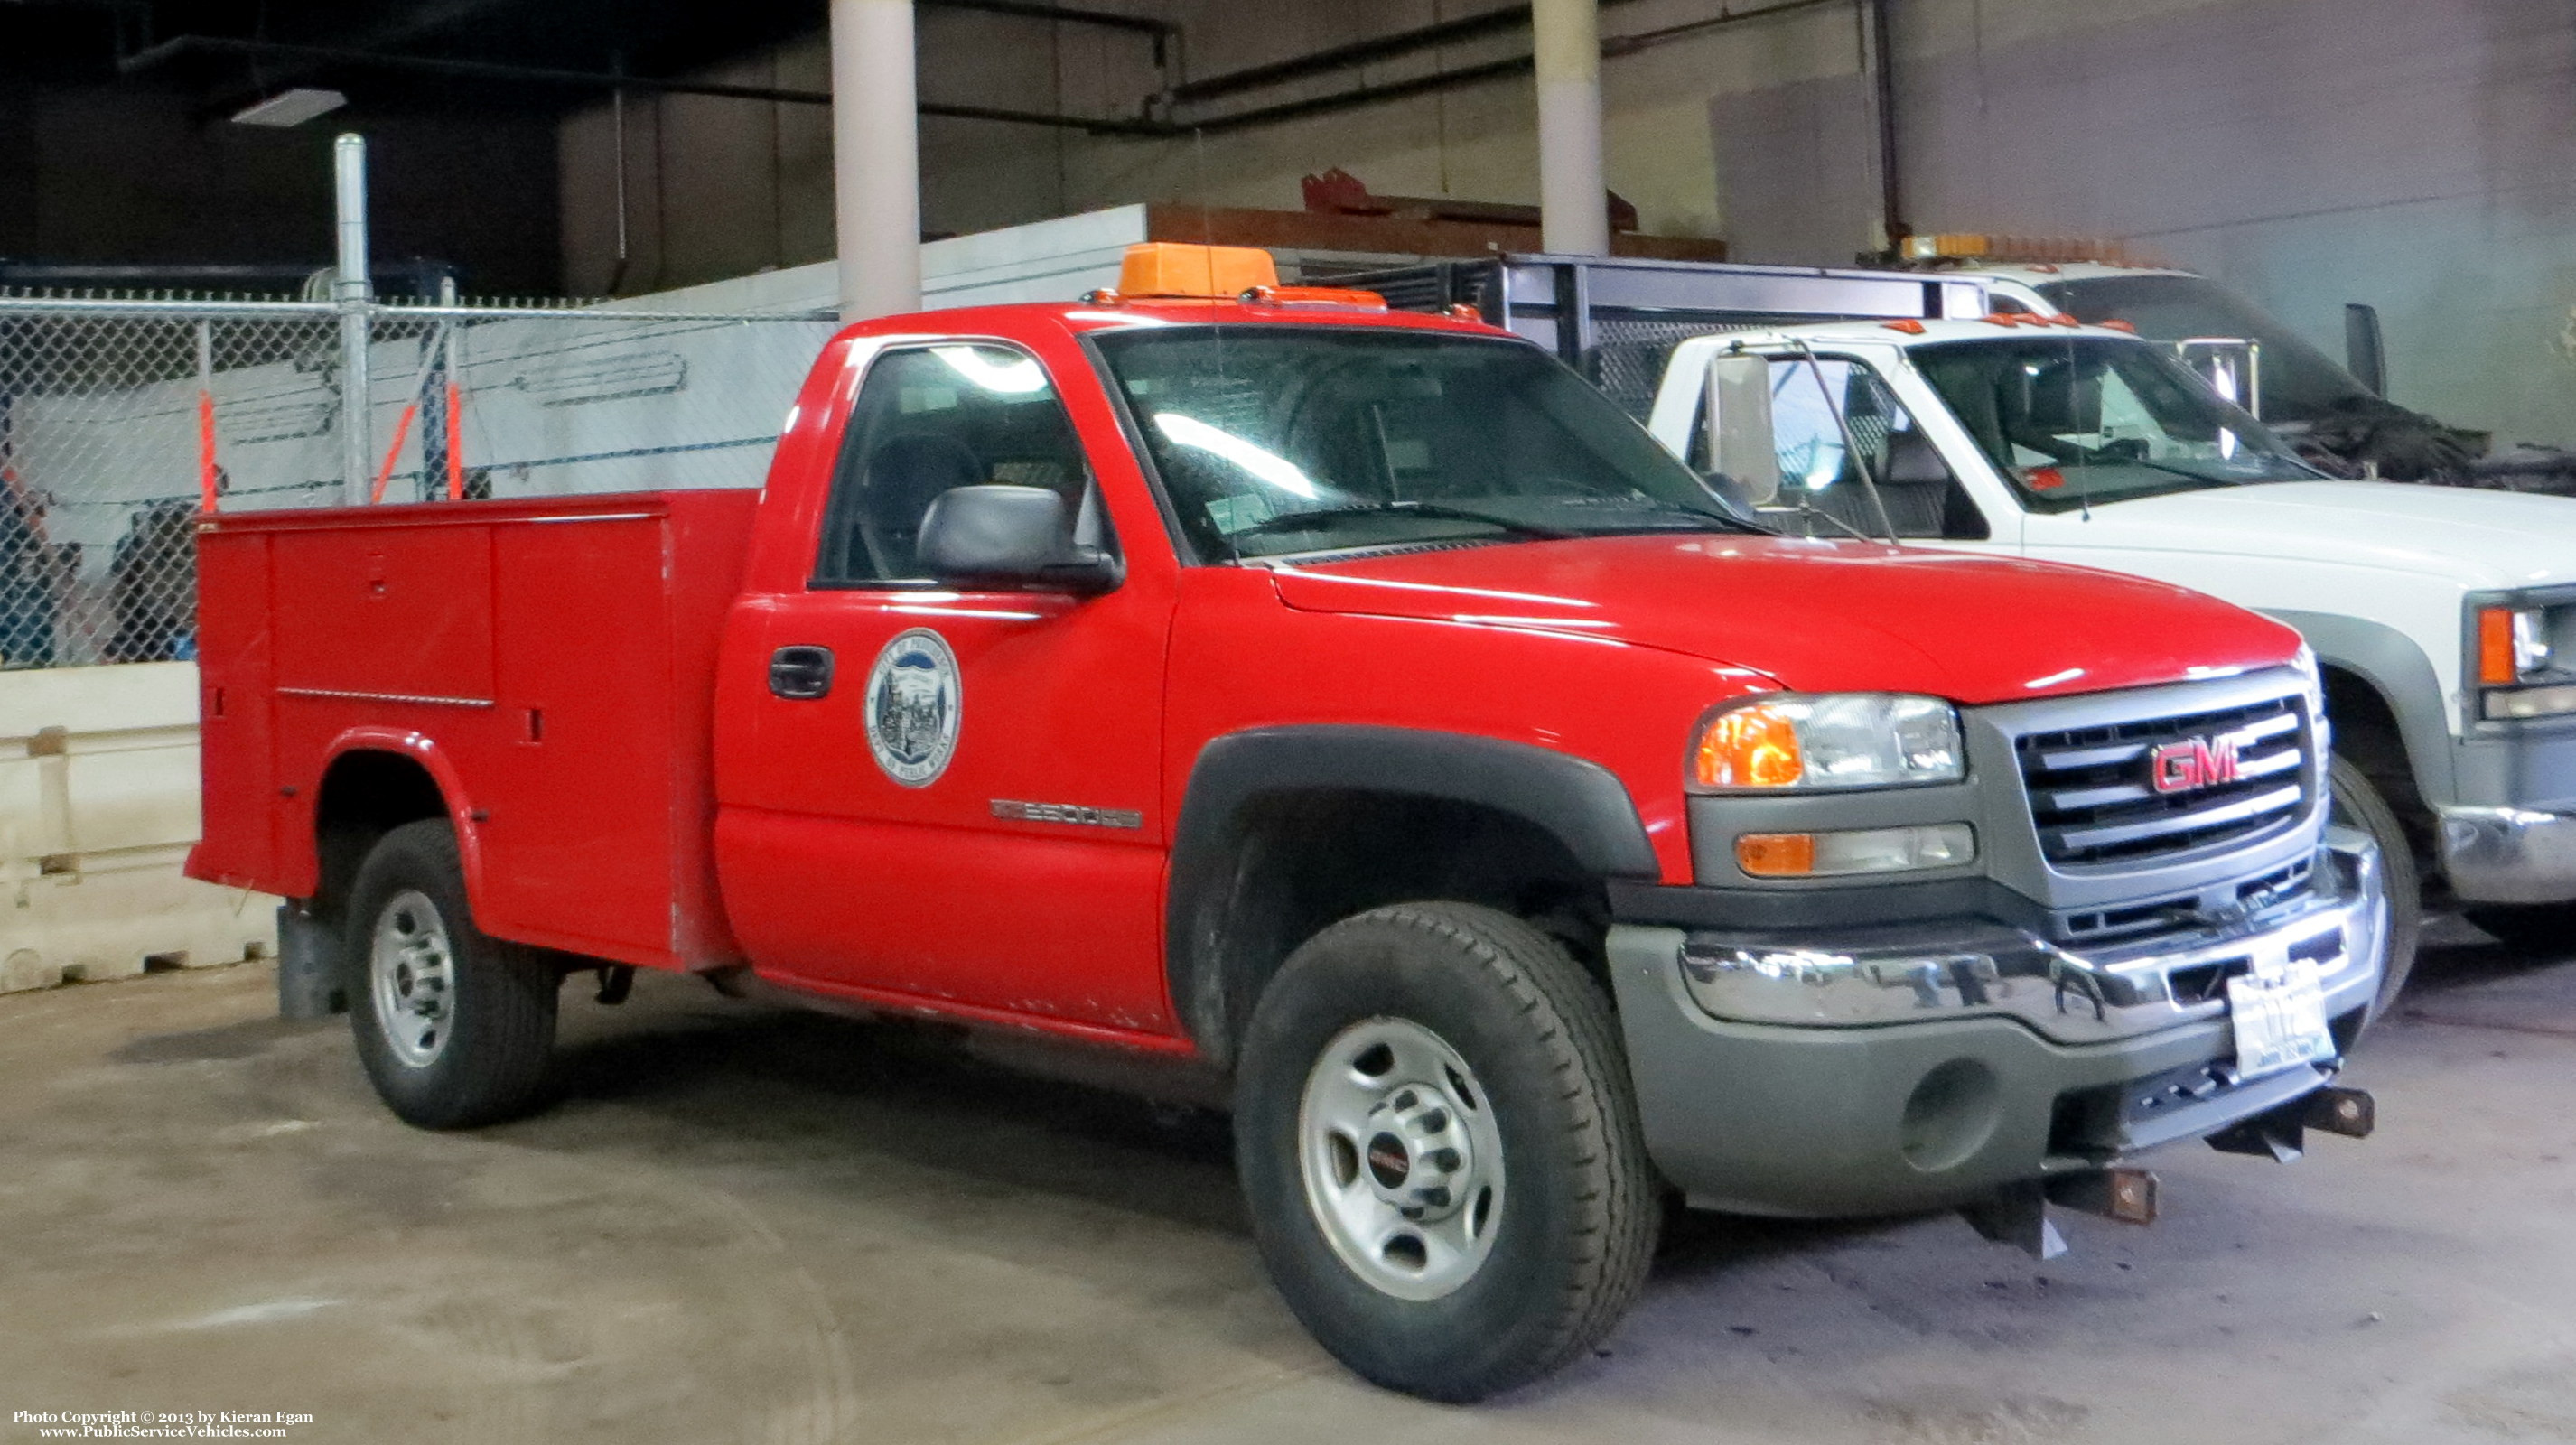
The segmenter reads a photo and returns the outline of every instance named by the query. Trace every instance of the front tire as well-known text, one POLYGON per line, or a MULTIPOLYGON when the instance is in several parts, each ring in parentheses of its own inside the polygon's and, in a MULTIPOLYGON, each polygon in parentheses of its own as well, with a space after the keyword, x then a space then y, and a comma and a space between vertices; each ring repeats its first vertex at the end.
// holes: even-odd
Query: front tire
POLYGON ((1600 1340, 1633 1302, 1646 1275, 1660 1216, 1609 999, 1557 942, 1522 920, 1484 906, 1417 902, 1377 909, 1329 926, 1293 953, 1263 991, 1244 1041, 1236 1087, 1236 1158, 1263 1261, 1291 1310, 1330 1353, 1371 1382, 1438 1401, 1469 1402, 1547 1375, 1600 1340))
POLYGON ((2340 754, 2332 759, 2330 773, 2331 823, 2365 832, 2378 847, 2387 915, 2387 941, 2379 988, 2367 1017, 2374 1023, 2393 1007, 2413 970, 2422 928, 2421 887, 2413 848, 2397 816, 2362 770, 2340 754))
POLYGON ((358 871, 348 910, 351 1019, 359 1055, 379 1095, 397 1116, 418 1127, 453 1130, 489 1124, 526 1114, 543 1103, 549 1081, 560 974, 532 949, 486 936, 473 923, 453 828, 442 819, 395 827, 377 842, 358 871))

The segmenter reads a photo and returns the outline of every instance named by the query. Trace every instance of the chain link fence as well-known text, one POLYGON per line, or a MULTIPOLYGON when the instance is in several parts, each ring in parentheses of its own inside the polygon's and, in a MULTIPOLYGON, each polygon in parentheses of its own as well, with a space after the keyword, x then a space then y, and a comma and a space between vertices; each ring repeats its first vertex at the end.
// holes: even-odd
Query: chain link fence
POLYGON ((355 315, 365 340, 343 330, 346 313, 330 303, 170 301, 0 296, 0 669, 192 658, 195 606, 194 516, 200 511, 759 485, 784 412, 835 323, 827 315, 704 315, 595 307, 365 306, 355 315))

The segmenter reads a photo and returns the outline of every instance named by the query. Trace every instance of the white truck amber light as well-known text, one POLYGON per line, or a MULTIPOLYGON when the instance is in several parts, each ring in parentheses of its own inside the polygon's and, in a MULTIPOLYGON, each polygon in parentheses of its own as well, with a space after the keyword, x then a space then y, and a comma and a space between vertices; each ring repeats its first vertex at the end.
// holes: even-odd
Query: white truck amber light
POLYGON ((2553 651, 2547 639, 2546 615, 2538 609, 2496 606, 2479 609, 2477 620, 2477 673, 2480 683, 2492 686, 2509 685, 2529 679, 2549 667, 2553 651))
POLYGON ((1726 708, 1704 719, 1691 746, 1687 782, 1692 791, 1719 792, 1888 787, 1959 781, 1965 774, 1964 750, 1955 708, 1939 698, 1898 694, 1854 693, 1811 695, 1774 694, 1726 708))
POLYGON ((1837 876, 1941 868, 1970 863, 1976 858, 1973 830, 1965 822, 1865 830, 1791 833, 1754 833, 1739 836, 1734 849, 1739 866, 1749 875, 1760 877, 1837 876))
POLYGON ((2469 664, 2481 691, 2478 716, 2487 721, 2513 721, 2576 714, 2576 685, 2561 680, 2567 675, 2554 667, 2552 610, 2534 606, 2505 604, 2479 607, 2475 610, 2469 664))

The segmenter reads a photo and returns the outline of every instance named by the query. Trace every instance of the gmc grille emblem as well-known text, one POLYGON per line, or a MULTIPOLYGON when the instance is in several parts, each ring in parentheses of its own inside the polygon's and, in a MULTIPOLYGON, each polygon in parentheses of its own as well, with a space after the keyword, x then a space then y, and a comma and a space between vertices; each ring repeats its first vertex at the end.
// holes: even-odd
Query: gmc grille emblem
POLYGON ((2151 777, 2156 792, 2167 794, 2189 792, 2238 780, 2240 739, 2231 735, 2208 738, 2192 738, 2157 747, 2151 755, 2151 777))

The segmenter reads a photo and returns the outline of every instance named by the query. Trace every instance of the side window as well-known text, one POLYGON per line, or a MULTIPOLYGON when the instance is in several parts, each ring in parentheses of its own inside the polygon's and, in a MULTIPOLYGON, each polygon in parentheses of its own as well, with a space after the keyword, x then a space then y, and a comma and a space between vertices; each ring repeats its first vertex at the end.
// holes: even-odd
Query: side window
POLYGON ((1043 369, 1033 357, 1000 345, 959 343, 889 351, 871 363, 846 427, 825 513, 814 579, 820 584, 924 581, 916 553, 922 519, 937 496, 954 487, 990 483, 1044 487, 1064 497, 1067 539, 1108 548, 1105 519, 1077 436, 1043 369))
POLYGON ((1979 541, 1991 535, 1988 525, 1936 446, 1871 367, 1845 359, 1796 357, 1771 361, 1772 421, 1784 503, 1806 505, 1864 533, 1878 534, 1879 523, 1850 450, 1856 445, 1899 537, 1979 541))

